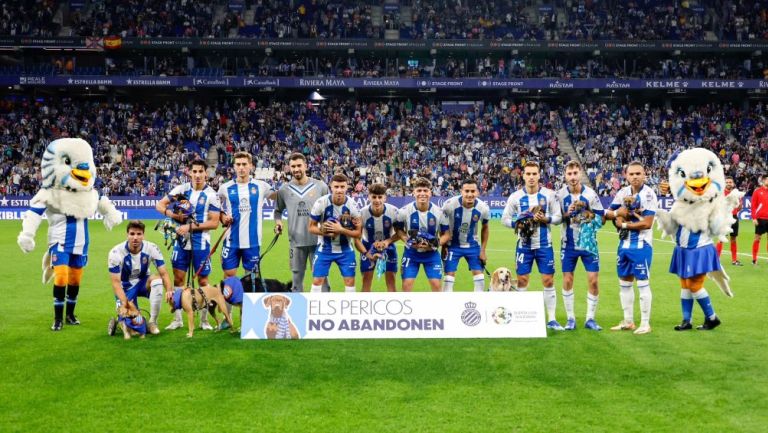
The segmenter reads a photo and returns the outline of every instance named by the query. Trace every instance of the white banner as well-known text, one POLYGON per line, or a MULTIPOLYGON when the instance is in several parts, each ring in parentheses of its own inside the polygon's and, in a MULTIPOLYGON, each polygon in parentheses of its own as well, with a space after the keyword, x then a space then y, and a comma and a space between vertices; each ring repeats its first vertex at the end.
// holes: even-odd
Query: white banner
POLYGON ((369 293, 284 293, 246 294, 244 299, 241 338, 246 339, 365 339, 391 338, 546 338, 545 318, 542 292, 461 292, 439 293, 424 292, 406 293, 373 292, 369 293))

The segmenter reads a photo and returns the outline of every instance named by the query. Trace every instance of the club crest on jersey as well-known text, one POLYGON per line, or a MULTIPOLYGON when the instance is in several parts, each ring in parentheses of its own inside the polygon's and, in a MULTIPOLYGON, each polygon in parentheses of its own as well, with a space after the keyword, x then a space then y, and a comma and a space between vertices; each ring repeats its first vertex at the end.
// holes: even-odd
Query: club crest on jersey
POLYGON ((198 201, 199 206, 200 205, 204 205, 205 204, 205 200, 202 196, 198 201))
POLYGON ((546 199, 544 198, 540 198, 539 201, 539 206, 543 208, 545 207, 546 203, 546 199))
POLYGON ((479 220, 479 215, 475 214, 472 218, 473 221, 476 222, 479 220))
POLYGON ((251 191, 250 189, 251 194, 255 195, 257 192, 256 188, 255 187, 251 187, 251 191))
POLYGON ((436 223, 436 221, 434 217, 430 217, 428 221, 429 226, 434 226, 436 223))
POLYGON ((389 220, 385 220, 383 223, 383 226, 386 228, 388 228, 391 224, 389 220))
POLYGON ((145 255, 145 257, 142 257, 142 264, 146 265, 148 263, 148 259, 145 255))

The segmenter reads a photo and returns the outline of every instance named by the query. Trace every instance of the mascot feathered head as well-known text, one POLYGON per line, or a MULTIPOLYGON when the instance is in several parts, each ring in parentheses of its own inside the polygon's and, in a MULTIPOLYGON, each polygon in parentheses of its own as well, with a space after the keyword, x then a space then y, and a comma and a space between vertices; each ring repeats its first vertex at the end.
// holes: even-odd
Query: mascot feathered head
POLYGON ((681 151, 669 164, 668 176, 671 192, 675 200, 681 200, 687 203, 706 202, 711 202, 723 194, 725 179, 724 170, 719 158, 715 153, 703 148, 694 148, 681 151))
POLYGON ((45 150, 41 163, 42 187, 46 189, 61 189, 74 192, 89 191, 93 189, 96 176, 96 170, 91 146, 84 140, 76 138, 63 138, 52 141, 45 150))

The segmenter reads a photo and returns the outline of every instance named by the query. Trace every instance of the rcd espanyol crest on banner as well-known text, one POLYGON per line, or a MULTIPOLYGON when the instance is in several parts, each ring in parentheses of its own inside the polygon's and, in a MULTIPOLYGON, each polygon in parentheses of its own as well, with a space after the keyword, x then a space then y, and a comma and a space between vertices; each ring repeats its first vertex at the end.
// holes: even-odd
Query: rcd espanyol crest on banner
POLYGON ((464 324, 471 327, 478 325, 481 321, 481 314, 476 308, 477 304, 471 301, 464 304, 465 308, 461 315, 461 319, 464 324))

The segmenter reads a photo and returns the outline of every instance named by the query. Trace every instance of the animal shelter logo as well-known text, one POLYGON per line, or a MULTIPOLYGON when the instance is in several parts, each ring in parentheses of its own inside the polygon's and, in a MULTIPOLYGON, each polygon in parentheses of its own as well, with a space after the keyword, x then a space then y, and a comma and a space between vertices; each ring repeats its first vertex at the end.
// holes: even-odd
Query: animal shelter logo
POLYGON ((510 323, 512 319, 512 314, 507 308, 503 307, 497 307, 492 314, 492 317, 495 323, 501 325, 505 325, 510 323))
POLYGON ((481 322, 481 314, 476 308, 477 304, 471 301, 464 304, 465 308, 461 315, 461 320, 466 326, 473 327, 477 325, 481 322))

